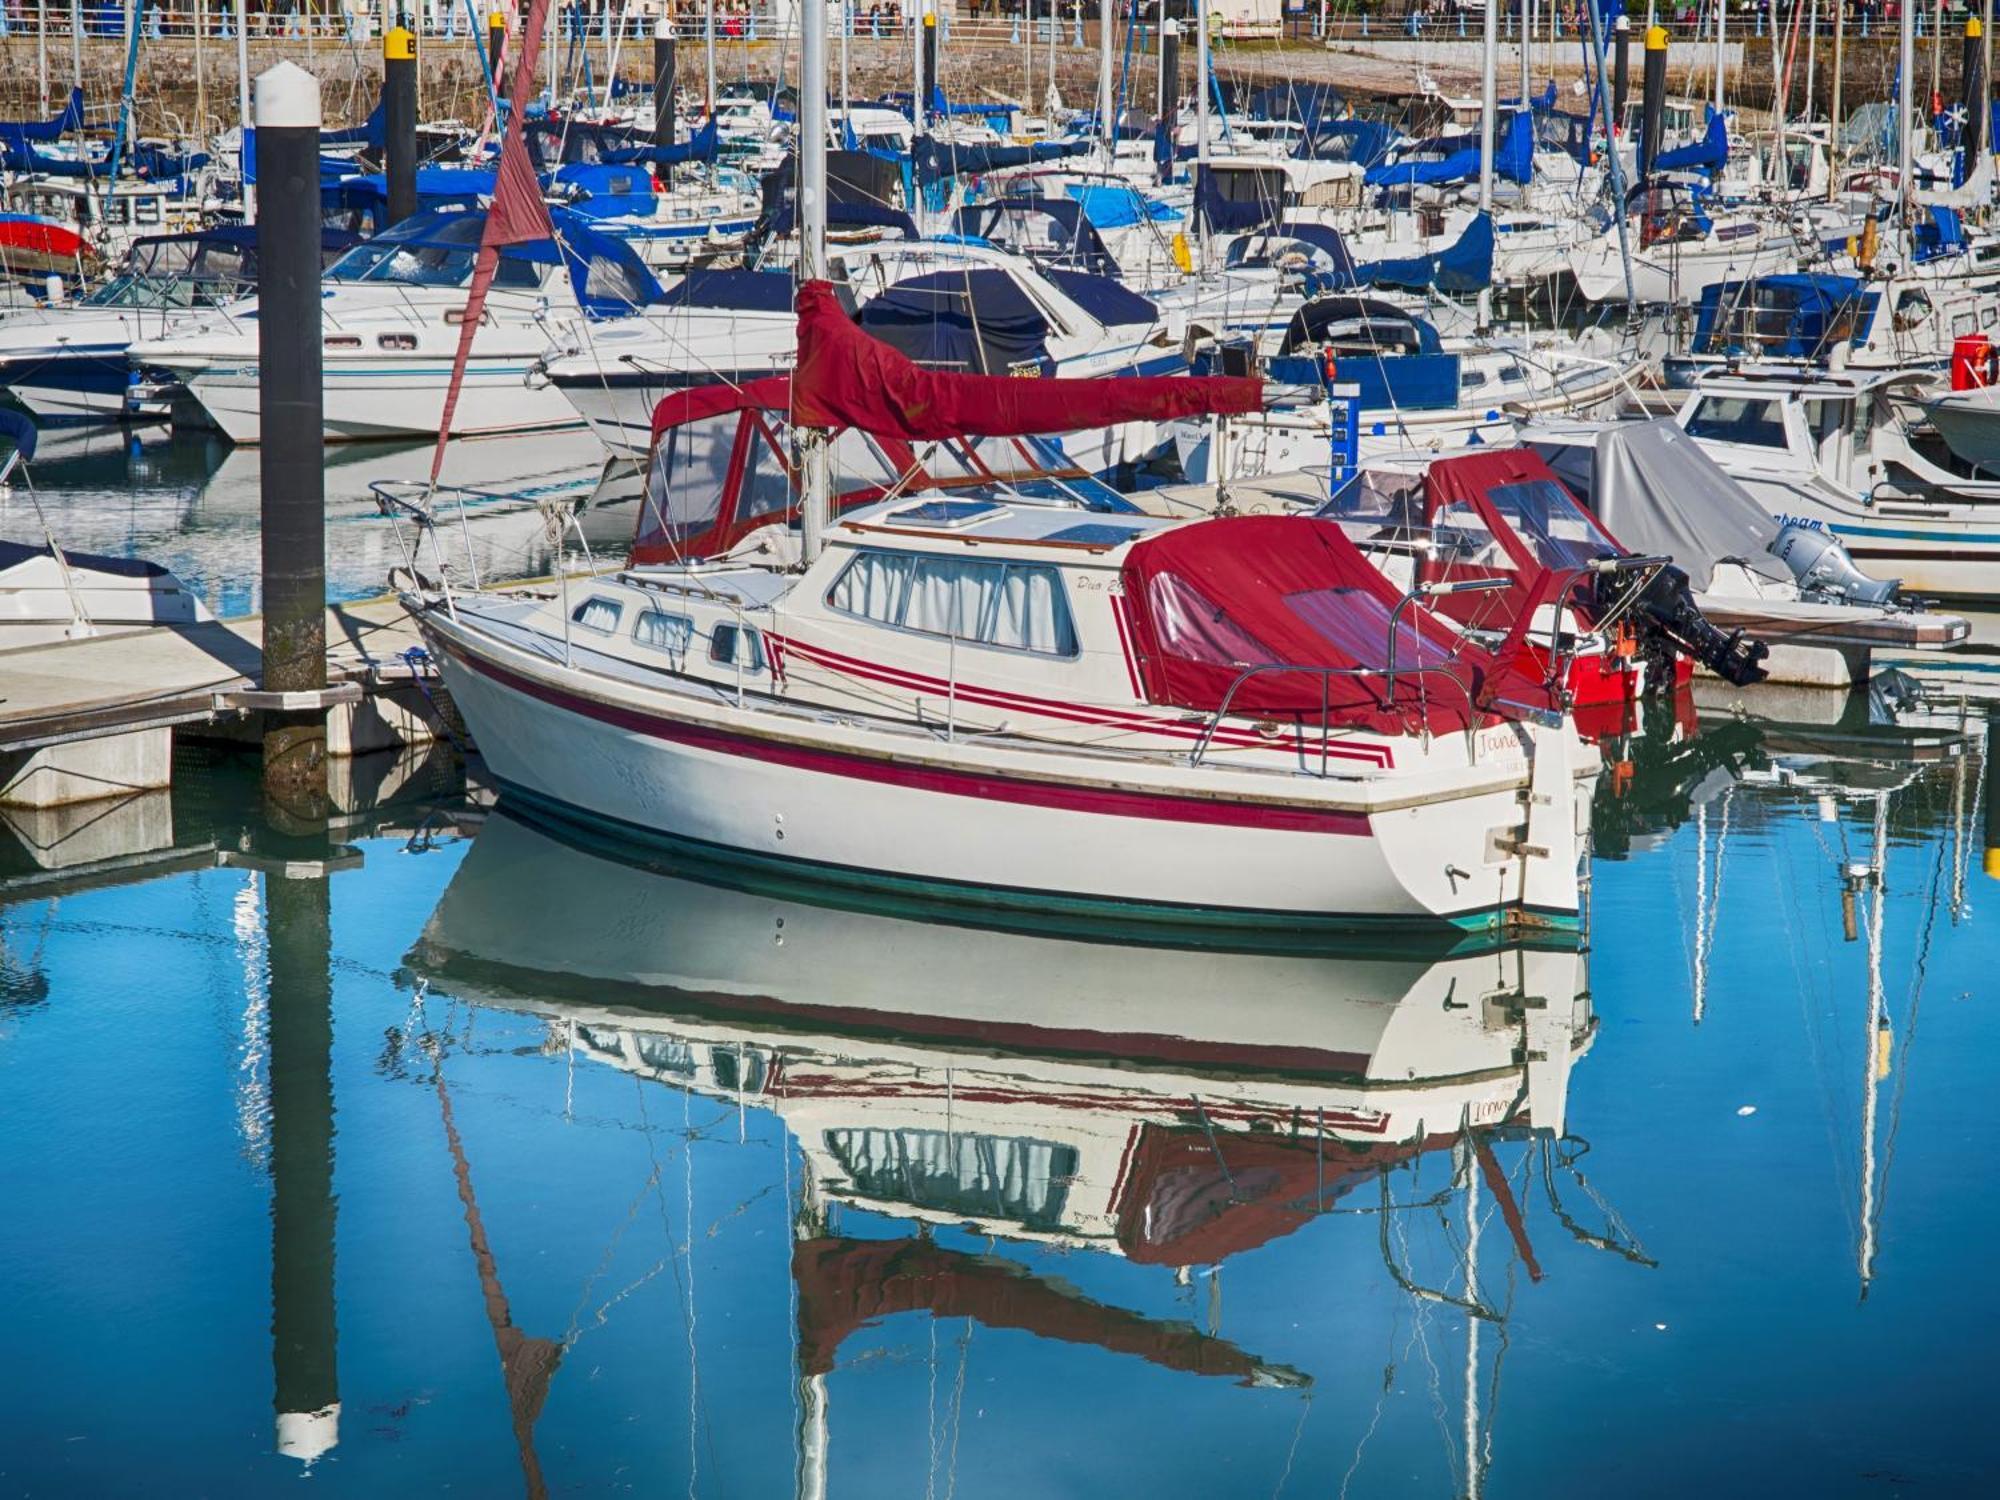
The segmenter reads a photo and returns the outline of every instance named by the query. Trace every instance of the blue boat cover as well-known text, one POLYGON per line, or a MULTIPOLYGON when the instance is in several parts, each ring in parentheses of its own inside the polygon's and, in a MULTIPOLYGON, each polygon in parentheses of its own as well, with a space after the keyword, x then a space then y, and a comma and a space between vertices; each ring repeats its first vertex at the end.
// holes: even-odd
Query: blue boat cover
MULTIPOLYGON (((1378 165, 1366 171, 1364 182, 1371 186, 1445 185, 1472 180, 1479 175, 1481 159, 1480 142, 1477 136, 1440 137, 1417 142, 1395 163, 1378 165)), ((1534 115, 1529 111, 1518 111, 1511 116, 1506 129, 1496 143, 1494 176, 1525 184, 1532 179, 1535 142, 1534 115)))
POLYGON ((1713 171, 1727 164, 1729 141, 1725 117, 1709 106, 1707 112, 1707 128, 1702 140, 1661 152, 1651 165, 1654 172, 1691 170, 1713 171))
POLYGON ((31 460, 36 450, 39 430, 25 412, 7 408, 0 408, 0 437, 11 442, 21 461, 25 462, 31 460))
POLYGON ((978 175, 996 170, 1064 159, 1088 151, 1093 143, 1086 141, 1039 142, 1023 146, 964 144, 941 141, 927 135, 916 137, 911 154, 918 182, 925 185, 959 175, 978 175))
POLYGON ((734 268, 690 268, 682 279, 662 294, 659 304, 672 307, 772 312, 789 311, 793 307, 795 283, 790 273, 734 268))
POLYGON ((1046 269, 1049 263, 1102 276, 1116 276, 1120 271, 1079 202, 1066 198, 1012 196, 959 207, 952 222, 957 235, 989 243, 1008 243, 1046 269), (1017 235, 1004 232, 1010 225, 1039 219, 1044 221, 1038 243, 1019 244, 1017 235))
POLYGON ((1866 339, 1881 295, 1863 277, 1802 273, 1764 276, 1710 285, 1701 295, 1691 353, 1696 355, 1825 360, 1836 343, 1866 339))
POLYGON ((1097 229, 1114 229, 1145 222, 1173 222, 1182 218, 1181 212, 1173 206, 1151 198, 1129 185, 1118 183, 1072 183, 1065 190, 1069 197, 1079 204, 1085 217, 1097 229))
POLYGON ((84 97, 81 88, 73 88, 64 109, 56 117, 43 121, 21 122, 0 122, 0 142, 45 142, 58 140, 67 134, 82 130, 84 97))
POLYGON ((1496 234, 1490 214, 1477 214, 1456 243, 1435 254, 1363 263, 1356 268, 1357 279, 1364 284, 1421 290, 1433 287, 1444 292, 1478 291, 1490 285, 1496 234))
POLYGON ((1363 118, 1316 122, 1307 140, 1301 143, 1296 154, 1303 159, 1353 163, 1367 169, 1380 164, 1401 136, 1397 129, 1383 122, 1363 118))
POLYGON ((686 140, 663 146, 653 145, 607 149, 601 153, 601 161, 607 164, 649 163, 656 167, 669 167, 678 163, 715 160, 719 152, 719 137, 717 121, 712 116, 686 140))
POLYGON ((1046 350, 1047 320, 1010 275, 996 268, 935 272, 900 282, 862 305, 855 320, 864 331, 923 366, 963 373, 1005 375, 1032 364, 1046 374, 1050 363, 1046 350))
POLYGON ((1968 247, 1960 217, 1956 209, 1945 206, 1930 206, 1925 216, 1914 225, 1915 258, 1920 264, 1964 253, 1968 247))
POLYGON ((1160 311, 1154 303, 1108 276, 1044 266, 1041 273, 1099 322, 1111 327, 1124 326, 1152 327, 1161 321, 1160 311))

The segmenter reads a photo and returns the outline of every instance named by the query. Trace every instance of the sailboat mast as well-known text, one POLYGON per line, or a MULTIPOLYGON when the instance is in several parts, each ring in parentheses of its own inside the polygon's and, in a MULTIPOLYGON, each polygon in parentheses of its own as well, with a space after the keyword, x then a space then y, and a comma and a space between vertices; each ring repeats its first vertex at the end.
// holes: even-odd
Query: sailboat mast
POLYGON ((1532 91, 1531 72, 1534 0, 1522 0, 1519 43, 1520 85, 1520 97, 1521 107, 1526 108, 1532 91))
POLYGON ((1498 6, 1490 1, 1484 8, 1482 49, 1480 147, 1481 155, 1477 205, 1481 213, 1490 214, 1493 206, 1494 156, 1496 145, 1497 88, 1498 6))
POLYGON ((1727 6, 1724 0, 1718 0, 1716 7, 1715 46, 1714 109, 1719 114, 1723 112, 1725 105, 1726 47, 1726 16, 1727 6))
MULTIPOLYGON (((1198 182, 1206 184, 1209 153, 1210 52, 1208 0, 1196 0, 1197 45, 1196 156, 1198 182)), ((1206 214, 1197 206, 1198 273, 1205 275, 1208 269, 1210 232, 1206 214)))
POLYGON ((706 108, 709 119, 714 117, 716 106, 715 0, 707 0, 705 22, 706 108))
MULTIPOLYGON (((81 0, 71 0, 70 10, 72 67, 72 87, 80 90, 83 86, 82 35, 82 13, 81 0)), ((239 34, 241 26, 241 7, 239 2, 238 19, 239 34)))
POLYGON ((36 10, 37 18, 37 49, 39 112, 45 118, 49 111, 49 76, 47 50, 46 11, 47 0, 37 0, 36 10))
POLYGON ((1898 165, 1897 188, 1899 199, 1899 216, 1906 234, 1905 244, 1907 253, 1912 186, 1913 154, 1912 123, 1915 6, 1904 4, 1899 7, 1899 49, 1897 111, 1898 139, 1898 165))
POLYGON ((1116 125, 1113 116, 1113 0, 1100 0, 1099 13, 1100 34, 1099 41, 1098 118, 1104 157, 1104 169, 1108 172, 1112 169, 1116 146, 1116 125))
MULTIPOLYGON (((205 0, 194 0, 194 70, 197 95, 195 117, 197 135, 205 135, 207 127, 205 68, 205 31, 206 9, 205 0)), ((45 57, 43 63, 43 77, 44 109, 46 109, 45 57)))
POLYGON ((1832 61, 1832 76, 1829 111, 1829 170, 1837 173, 1840 153, 1840 134, 1842 119, 1842 102, 1847 6, 1844 2, 1834 6, 1835 25, 1832 61))
MULTIPOLYGON (((826 15, 824 4, 810 3, 802 7, 797 180, 797 221, 799 229, 799 282, 826 278, 826 162, 828 125, 825 81, 827 76, 826 15)), ((801 505, 803 559, 809 564, 821 552, 831 484, 825 432, 803 426, 797 430, 802 482, 801 505)))
MULTIPOLYGON (((235 0, 235 40, 238 72, 239 140, 247 143, 247 134, 253 127, 247 54, 247 0, 235 0)), ((245 223, 254 223, 256 219, 256 191, 246 174, 242 187, 245 223)), ((239 163, 243 162, 242 147, 239 147, 239 163)))

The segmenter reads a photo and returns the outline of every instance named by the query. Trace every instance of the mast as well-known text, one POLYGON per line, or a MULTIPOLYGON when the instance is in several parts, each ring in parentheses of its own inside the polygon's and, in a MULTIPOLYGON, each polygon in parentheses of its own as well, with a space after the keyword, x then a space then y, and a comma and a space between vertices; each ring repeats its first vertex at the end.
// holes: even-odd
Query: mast
MULTIPOLYGON (((235 0, 235 39, 239 85, 238 92, 240 141, 246 141, 253 122, 247 56, 247 0, 235 0)), ((256 191, 246 174, 242 186, 245 223, 254 223, 256 219, 256 191)), ((239 145, 239 166, 243 160, 243 150, 239 145)), ((78 13, 73 5, 73 15, 78 13)))
MULTIPOLYGON (((81 89, 83 85, 82 38, 82 0, 71 0, 70 9, 72 65, 72 83, 74 89, 81 89)), ((240 36, 242 21, 242 8, 239 0, 237 24, 240 36)), ((247 99, 247 83, 243 88, 247 99)), ((245 117, 247 120, 247 103, 245 117)))
MULTIPOLYGON (((801 34, 801 84, 799 104, 798 165, 796 181, 800 282, 819 280, 826 276, 826 160, 828 125, 826 105, 826 17, 824 5, 815 1, 803 7, 801 34)), ((797 431, 802 474, 801 512, 803 560, 808 564, 820 554, 827 515, 830 478, 825 432, 801 426, 797 431)))
MULTIPOLYGON (((1208 0, 1196 0, 1195 15, 1197 26, 1197 96, 1196 107, 1197 149, 1197 181, 1206 184, 1209 155, 1209 79, 1210 57, 1208 0)), ((1205 276, 1208 268, 1210 231, 1206 216, 1197 206, 1198 250, 1197 271, 1205 276)))
POLYGON ((1905 254, 1908 250, 1912 191, 1913 150, 1912 133, 1914 34, 1915 7, 1909 3, 1899 6, 1899 52, 1897 110, 1898 138, 1898 177, 1899 215, 1905 234, 1905 254))
POLYGON ((1104 157, 1104 169, 1108 172, 1112 169, 1116 148, 1116 125, 1113 116, 1113 0, 1100 0, 1099 13, 1100 32, 1099 43, 1098 117, 1104 157))
POLYGON ((1531 75, 1534 0, 1522 0, 1519 45, 1520 85, 1520 100, 1523 108, 1527 108, 1532 88, 1531 75))
POLYGON ((715 0, 707 0, 705 15, 705 40, 706 104, 708 117, 713 119, 716 103, 715 0))
MULTIPOLYGON (((207 126, 205 71, 205 0, 194 0, 194 41, 193 45, 195 82, 197 95, 195 117, 197 135, 205 135, 207 126)), ((42 74, 43 110, 47 109, 46 92, 46 55, 41 58, 42 74)), ((38 12, 42 1, 38 0, 38 12)))
POLYGON ((37 0, 36 6, 37 26, 37 57, 39 104, 39 112, 45 118, 49 111, 49 75, 47 49, 46 13, 47 0, 37 0))
POLYGON ((1839 137, 1841 125, 1844 58, 1847 5, 1843 2, 1834 6, 1835 23, 1829 115, 1829 173, 1837 172, 1839 157, 1839 137))
POLYGON ((852 0, 843 0, 841 11, 840 53, 841 99, 844 127, 851 130, 851 99, 849 57, 850 39, 852 28, 852 0))
POLYGON ((1482 59, 1480 140, 1481 158, 1477 205, 1481 213, 1490 214, 1493 206, 1494 155, 1496 146, 1497 108, 1497 42, 1498 36, 1497 5, 1490 2, 1484 6, 1482 59))
MULTIPOLYGON (((1723 112, 1725 103, 1726 41, 1726 0, 1717 0, 1715 28, 1715 54, 1714 109, 1719 114, 1723 112)), ((1907 12, 1909 8, 1906 4, 1903 8, 1907 12)))
POLYGON ((1772 187, 1781 193, 1788 185, 1789 176, 1784 149, 1789 86, 1789 76, 1784 67, 1782 31, 1776 10, 1774 6, 1770 14, 1770 37, 1773 89, 1773 153, 1771 163, 1772 187))

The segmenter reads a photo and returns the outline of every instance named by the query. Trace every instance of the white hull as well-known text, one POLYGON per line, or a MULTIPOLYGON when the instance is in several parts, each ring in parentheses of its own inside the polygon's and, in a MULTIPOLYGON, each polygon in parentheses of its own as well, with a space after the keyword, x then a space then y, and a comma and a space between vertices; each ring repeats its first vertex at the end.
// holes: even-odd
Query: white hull
MULTIPOLYGON (((324 366, 324 433, 330 441, 406 436, 435 437, 443 424, 444 399, 452 371, 451 361, 329 361, 324 366)), ((575 413, 557 392, 527 383, 529 360, 517 357, 475 358, 469 362, 450 431, 456 437, 556 429, 578 425, 575 413)), ((255 444, 261 440, 259 373, 255 365, 216 365, 188 375, 187 390, 215 425, 238 444, 255 444)))
MULTIPOLYGON (((991 912, 1053 911, 1197 928, 1309 931, 1317 927, 1452 924, 1475 931, 1508 924, 1508 908, 1563 925, 1577 912, 1575 783, 1564 758, 1537 751, 1532 765, 1549 810, 1532 818, 1542 838, 1561 828, 1546 856, 1521 859, 1494 842, 1521 825, 1530 772, 1519 758, 1449 789, 1418 772, 1379 786, 1189 766, 1183 758, 1089 764, 1089 758, 889 728, 878 729, 647 689, 573 670, 430 614, 426 620, 447 685, 496 777, 514 789, 608 823, 611 832, 867 890, 895 890, 991 912)), ((1480 732, 1490 757, 1528 731, 1512 726, 1480 732)))
POLYGON ((1732 469, 1732 476, 1781 520, 1797 520, 1826 527, 1840 538, 1857 564, 1873 576, 1899 578, 1907 592, 1965 597, 2000 597, 2000 505, 1886 501, 1872 506, 1817 477, 1811 480, 1732 469))

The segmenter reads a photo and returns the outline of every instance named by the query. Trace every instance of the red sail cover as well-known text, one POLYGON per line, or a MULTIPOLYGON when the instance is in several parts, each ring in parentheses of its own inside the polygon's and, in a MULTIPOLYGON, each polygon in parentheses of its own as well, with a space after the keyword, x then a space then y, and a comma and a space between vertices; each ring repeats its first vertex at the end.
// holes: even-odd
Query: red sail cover
POLYGON ((1130 377, 1091 379, 1041 379, 931 372, 863 332, 840 307, 828 282, 803 282, 797 291, 798 357, 793 393, 795 423, 825 429, 849 428, 913 440, 1055 434, 1103 427, 1126 422, 1252 412, 1261 408, 1262 382, 1250 378, 1130 377))
POLYGON ((1236 516, 1197 522, 1135 543, 1122 569, 1123 591, 1148 701, 1215 713, 1227 701, 1232 712, 1318 716, 1324 700, 1330 722, 1387 733, 1464 728, 1469 720, 1553 707, 1548 688, 1501 664, 1512 656, 1512 638, 1494 654, 1464 640, 1453 626, 1412 602, 1397 612, 1402 596, 1334 522, 1298 516, 1236 516), (1330 674, 1388 666, 1391 616, 1396 618, 1398 678, 1392 698, 1385 676, 1330 674), (1242 678, 1247 667, 1285 667, 1242 678))
POLYGON ((524 125, 528 102, 536 92, 537 63, 550 0, 532 0, 522 31, 509 97, 509 114, 496 176, 496 188, 487 212, 443 410, 443 417, 431 467, 431 484, 437 481, 468 359, 502 247, 552 238, 553 229, 536 174, 525 145, 524 125))

